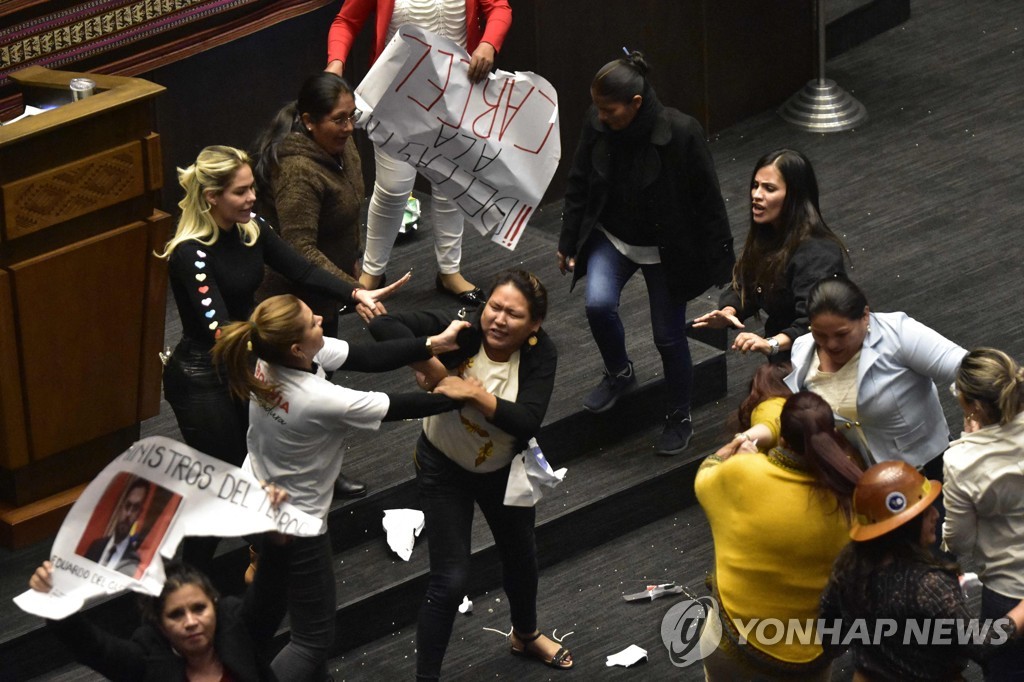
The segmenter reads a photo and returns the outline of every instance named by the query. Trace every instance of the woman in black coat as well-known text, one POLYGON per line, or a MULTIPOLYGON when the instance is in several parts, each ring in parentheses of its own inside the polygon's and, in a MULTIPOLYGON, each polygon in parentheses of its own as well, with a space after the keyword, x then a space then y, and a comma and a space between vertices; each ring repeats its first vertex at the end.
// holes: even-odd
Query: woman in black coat
POLYGON ((800 151, 781 149, 770 152, 757 161, 751 179, 751 222, 743 252, 734 270, 732 285, 721 294, 719 309, 693 320, 696 327, 744 329, 743 320, 763 310, 767 315, 764 326, 765 336, 741 330, 732 347, 745 353, 751 351, 764 354, 773 362, 788 362, 793 341, 809 329, 807 301, 810 290, 821 279, 844 274, 845 246, 826 224, 820 213, 817 181, 811 162, 800 151))
POLYGON ((648 67, 641 52, 633 52, 602 67, 591 84, 593 106, 589 109, 568 181, 558 255, 559 270, 574 272, 573 284, 586 274, 586 309, 590 328, 603 359, 606 375, 584 401, 584 407, 597 414, 608 410, 637 383, 626 348, 624 330, 618 309, 622 288, 638 269, 643 272, 649 296, 654 340, 662 358, 668 390, 665 427, 658 444, 659 454, 677 454, 685 449, 693 432, 690 417, 692 366, 686 335, 686 303, 713 284, 727 282, 734 260, 731 233, 711 154, 698 121, 660 103, 647 78, 648 67))

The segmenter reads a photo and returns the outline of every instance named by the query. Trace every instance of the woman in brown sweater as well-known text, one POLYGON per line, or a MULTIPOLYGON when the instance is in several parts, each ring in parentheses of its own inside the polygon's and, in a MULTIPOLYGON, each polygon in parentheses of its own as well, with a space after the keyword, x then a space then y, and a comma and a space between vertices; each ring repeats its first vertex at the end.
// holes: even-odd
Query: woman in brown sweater
MULTIPOLYGON (((364 190, 360 158, 355 145, 350 139, 360 114, 356 108, 351 88, 342 77, 323 71, 307 79, 302 86, 296 101, 284 106, 256 143, 257 209, 279 232, 282 237, 312 263, 353 284, 357 284, 363 245, 360 223, 360 211, 364 190)), ((272 295, 291 292, 306 301, 313 311, 324 318, 323 327, 327 335, 337 337, 338 310, 333 301, 300 289, 269 271, 257 296, 262 300, 272 295)))

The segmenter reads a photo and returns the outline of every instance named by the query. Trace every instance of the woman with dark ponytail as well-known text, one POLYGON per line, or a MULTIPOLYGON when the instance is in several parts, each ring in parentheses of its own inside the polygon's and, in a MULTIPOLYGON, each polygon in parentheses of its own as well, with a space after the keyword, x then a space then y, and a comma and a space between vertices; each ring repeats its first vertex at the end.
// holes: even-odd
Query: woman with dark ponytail
MULTIPOLYGON (((381 372, 433 358, 435 354, 459 350, 456 335, 470 323, 456 320, 432 335, 411 336, 383 343, 354 344, 324 336, 320 317, 293 295, 273 296, 259 304, 247 321, 226 325, 212 352, 215 363, 224 371, 232 394, 240 400, 249 399, 248 455, 244 464, 258 478, 286 491, 292 504, 316 518, 326 519, 332 496, 332 484, 339 473, 346 448, 345 439, 352 428, 378 429, 381 422, 425 417, 457 408, 460 403, 443 395, 419 392, 393 395, 352 390, 327 381, 324 372, 338 370, 381 372)), ((272 662, 273 673, 281 680, 324 680, 326 676, 325 661, 333 639, 337 605, 330 542, 325 523, 317 536, 292 538, 287 586, 291 641, 272 662)))
MULTIPOLYGON (((352 89, 344 79, 332 73, 322 72, 309 77, 303 84, 295 101, 283 107, 257 140, 254 154, 257 189, 257 211, 279 230, 279 235, 309 261, 350 284, 357 285, 363 246, 360 224, 360 209, 365 194, 360 158, 356 145, 350 139, 361 113, 356 109, 352 89)), ((268 272, 258 296, 261 300, 275 294, 293 293, 305 301, 324 321, 323 328, 328 336, 337 336, 338 306, 336 301, 294 284, 276 273, 268 272)))
POLYGON ((712 157, 698 121, 661 103, 647 77, 648 65, 642 53, 635 51, 600 68, 591 84, 592 107, 588 110, 567 185, 561 235, 557 255, 560 272, 573 272, 573 284, 586 275, 586 314, 604 364, 604 377, 584 401, 584 407, 597 414, 609 410, 638 383, 625 344, 624 329, 618 310, 622 288, 638 269, 643 272, 649 296, 654 341, 662 359, 668 391, 665 425, 656 450, 669 456, 684 451, 693 432, 690 417, 692 366, 686 335, 686 303, 712 285, 728 282, 734 259, 731 232, 712 157))
MULTIPOLYGON (((952 388, 964 413, 964 434, 944 453, 944 481, 943 496, 946 512, 942 533, 945 547, 965 559, 972 553, 979 564, 982 584, 981 619, 999 618, 1024 598, 1024 436, 1024 370, 1010 355, 992 348, 977 348, 964 357, 952 388)), ((1024 644, 1018 642, 999 651, 986 664, 986 680, 1024 679, 1024 644)))
POLYGON ((787 637, 771 639, 775 630, 768 631, 766 640, 760 629, 741 634, 749 641, 742 643, 735 622, 770 619, 803 624, 817 619, 820 595, 828 581, 833 561, 848 541, 852 512, 852 495, 862 471, 847 455, 843 438, 836 432, 831 407, 818 395, 803 391, 787 398, 780 417, 780 445, 766 454, 745 451, 731 456, 713 455, 704 460, 695 479, 695 492, 711 526, 715 552, 714 593, 720 605, 718 617, 707 620, 701 646, 711 649, 719 635, 722 645, 703 659, 707 680, 830 680, 830 659, 819 644, 787 637))

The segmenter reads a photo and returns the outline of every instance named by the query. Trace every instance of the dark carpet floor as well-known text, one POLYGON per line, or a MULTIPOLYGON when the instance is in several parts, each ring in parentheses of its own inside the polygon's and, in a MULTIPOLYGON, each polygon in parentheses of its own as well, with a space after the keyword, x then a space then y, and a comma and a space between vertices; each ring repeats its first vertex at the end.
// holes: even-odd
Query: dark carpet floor
MULTIPOLYGON (((856 131, 830 135, 804 133, 789 126, 770 111, 725 130, 711 144, 739 249, 747 230, 748 184, 753 162, 769 149, 786 146, 803 150, 816 164, 825 218, 847 243, 854 263, 853 278, 863 285, 874 310, 903 310, 966 347, 987 344, 1024 358, 1024 250, 1020 231, 1022 176, 1019 167, 1024 135, 1024 4, 1018 0, 914 0, 910 21, 828 62, 828 75, 865 104, 870 118, 856 131)), ((576 558, 543 571, 541 618, 544 627, 576 632, 565 641, 578 653, 575 679, 699 679, 695 670, 673 670, 659 641, 660 621, 670 601, 638 606, 620 603, 619 594, 662 577, 698 585, 712 561, 708 533, 699 509, 691 508, 576 558), (634 642, 649 650, 651 662, 629 671, 604 668, 604 657, 634 642)), ((498 635, 482 631, 483 626, 502 629, 507 621, 500 592, 477 596, 474 615, 459 619, 446 662, 446 674, 453 678, 566 679, 565 675, 509 658, 498 635)), ((550 287, 568 287, 556 271, 550 226, 557 226, 557 205, 538 217, 516 253, 505 252, 477 235, 467 235, 464 272, 480 284, 496 269, 528 260, 550 287)), ((336 679, 411 679, 413 632, 407 628, 335 660, 336 679)), ((396 310, 443 301, 432 289, 429 234, 421 234, 395 251, 395 272, 416 264, 416 278, 393 304, 396 310)), ((585 326, 577 322, 560 335, 564 381, 585 386, 599 375, 596 351, 585 326)), ((729 397, 695 415, 701 433, 716 432, 738 401, 757 359, 730 356, 729 397)), ((648 378, 660 371, 643 309, 642 283, 633 282, 629 299, 641 307, 631 311, 631 343, 648 378)), ((14 616, 9 598, 25 583, 9 577, 0 587, 0 622, 14 616)), ((414 437, 397 428, 381 434, 381 449, 407 449, 414 437)), ((178 432, 167 407, 144 431, 177 437, 178 432)), ((0 564, 7 574, 23 572, 32 559, 0 550, 0 564)), ((551 313, 581 319, 582 300, 578 290, 551 313)), ((376 468, 369 461, 351 461, 352 474, 374 482, 376 468)), ((671 74, 654 74, 662 98, 670 101, 671 74)), ((691 306, 693 314, 712 306, 717 292, 710 292, 691 306)), ((50 679, 93 679, 77 668, 50 679)), ((946 411, 956 428, 957 408, 943 390, 946 411)), ((178 322, 169 311, 168 343, 177 339, 178 322)), ((48 542, 31 550, 45 557, 48 542)), ((574 409, 560 403, 554 409, 574 409)))

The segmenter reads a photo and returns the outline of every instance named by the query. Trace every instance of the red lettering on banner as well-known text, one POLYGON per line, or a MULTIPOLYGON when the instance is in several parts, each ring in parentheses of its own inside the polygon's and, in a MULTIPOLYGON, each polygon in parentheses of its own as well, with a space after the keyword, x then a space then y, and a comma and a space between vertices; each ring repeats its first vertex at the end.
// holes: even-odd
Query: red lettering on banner
MULTIPOLYGON (((425 104, 411 95, 407 95, 408 99, 427 111, 431 110, 444 96, 451 79, 452 66, 454 62, 454 53, 441 50, 436 50, 437 53, 446 56, 448 59, 447 71, 444 84, 442 85, 428 78, 425 82, 434 87, 438 92, 437 96, 429 104, 425 104)), ((432 47, 428 44, 411 36, 404 36, 422 44, 426 49, 424 53, 419 59, 410 72, 398 85, 395 89, 395 92, 399 92, 430 54, 432 47)))
POLYGON ((487 88, 483 89, 482 94, 482 100, 486 107, 485 111, 477 116, 474 120, 471 128, 474 134, 483 139, 489 139, 497 119, 497 113, 505 92, 508 87, 508 80, 506 79, 503 83, 496 101, 492 103, 487 97, 487 88), (488 115, 490 116, 490 122, 488 126, 486 134, 482 134, 477 128, 477 124, 488 115))

